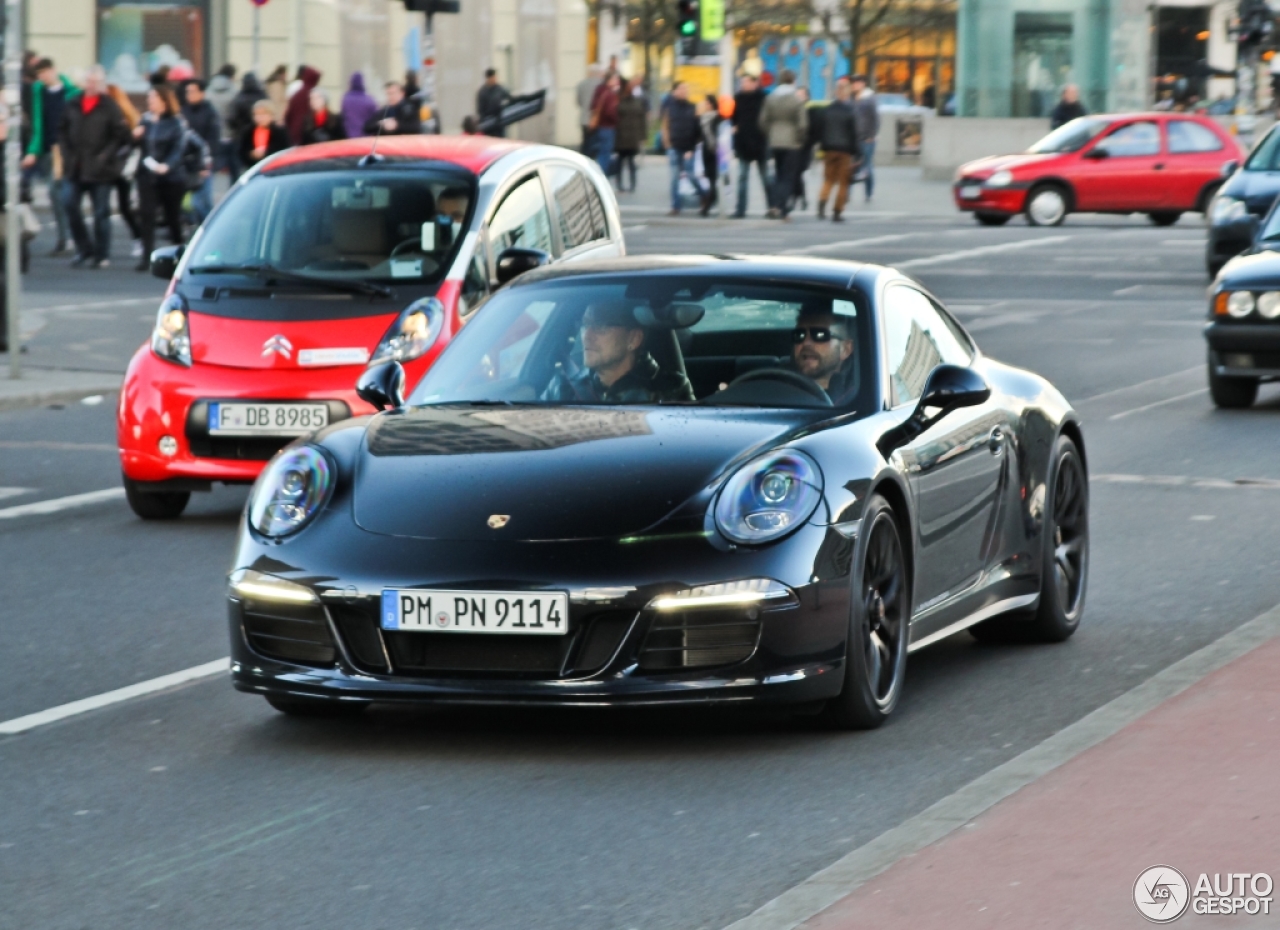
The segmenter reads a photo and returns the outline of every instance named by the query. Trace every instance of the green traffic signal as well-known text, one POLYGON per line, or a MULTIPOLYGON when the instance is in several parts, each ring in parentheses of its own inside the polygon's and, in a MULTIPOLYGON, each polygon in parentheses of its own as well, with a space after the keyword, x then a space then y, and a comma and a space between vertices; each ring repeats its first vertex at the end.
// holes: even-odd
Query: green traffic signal
POLYGON ((681 24, 680 28, 682 35, 691 36, 696 32, 697 26, 695 21, 690 20, 681 24))

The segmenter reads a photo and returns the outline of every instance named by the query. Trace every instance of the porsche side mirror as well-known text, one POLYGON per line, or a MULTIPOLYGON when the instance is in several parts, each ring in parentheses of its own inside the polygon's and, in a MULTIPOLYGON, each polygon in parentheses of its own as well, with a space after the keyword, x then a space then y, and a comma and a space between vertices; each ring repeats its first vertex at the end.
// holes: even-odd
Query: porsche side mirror
POLYGON ((928 377, 915 409, 908 418, 882 435, 877 444, 879 450, 886 459, 893 450, 906 444, 951 412, 962 407, 976 406, 986 402, 991 396, 990 387, 979 373, 970 368, 944 363, 934 368, 928 377), (937 410, 932 414, 927 413, 929 409, 937 410))
POLYGON ((392 361, 370 366, 360 377, 356 386, 356 393, 363 400, 379 410, 399 408, 404 406, 405 373, 400 362, 392 361))
POLYGON ((1220 176, 1225 178, 1230 176, 1235 173, 1239 166, 1239 164, 1237 160, 1232 159, 1225 162, 1220 169, 1220 176))
POLYGON ((515 248, 508 248, 498 255, 496 267, 496 275, 499 283, 504 284, 526 272, 551 263, 553 259, 549 253, 537 249, 515 248))
POLYGON ((173 245, 154 250, 150 256, 150 271, 153 276, 166 280, 171 279, 176 271, 177 266, 183 254, 185 246, 181 245, 173 245))
POLYGON ((1084 154, 1083 158, 1090 160, 1100 160, 1110 157, 1107 149, 1101 146, 1096 146, 1084 154))

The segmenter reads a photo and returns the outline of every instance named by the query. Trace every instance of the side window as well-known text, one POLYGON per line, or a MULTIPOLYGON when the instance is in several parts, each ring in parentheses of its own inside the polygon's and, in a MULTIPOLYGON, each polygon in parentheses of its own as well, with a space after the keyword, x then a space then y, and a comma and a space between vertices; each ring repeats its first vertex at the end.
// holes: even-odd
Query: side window
POLYGON ((478 242, 475 253, 468 265, 461 287, 459 303, 459 316, 465 322, 489 294, 489 272, 486 251, 482 243, 478 242))
POLYGON ((1111 157, 1125 157, 1152 156, 1160 154, 1160 137, 1157 123, 1149 121, 1139 121, 1122 126, 1099 143, 1099 147, 1105 149, 1111 157))
POLYGON ((540 179, 536 176, 532 176, 521 183, 506 196, 489 225, 490 237, 495 255, 510 247, 539 249, 550 253, 554 252, 551 233, 551 222, 540 179))
POLYGON ((1223 142, 1208 128, 1198 123, 1188 120, 1171 120, 1167 125, 1169 153, 1174 154, 1197 153, 1217 151, 1223 149, 1223 142))
POLYGON ((959 329, 921 292, 903 285, 894 285, 887 290, 883 306, 887 364, 890 377, 891 407, 919 399, 929 374, 939 364, 967 365, 972 359, 972 351, 959 329))
POLYGON ((565 251, 587 243, 606 238, 608 234, 604 210, 594 186, 581 172, 568 167, 556 166, 550 170, 553 203, 565 251))

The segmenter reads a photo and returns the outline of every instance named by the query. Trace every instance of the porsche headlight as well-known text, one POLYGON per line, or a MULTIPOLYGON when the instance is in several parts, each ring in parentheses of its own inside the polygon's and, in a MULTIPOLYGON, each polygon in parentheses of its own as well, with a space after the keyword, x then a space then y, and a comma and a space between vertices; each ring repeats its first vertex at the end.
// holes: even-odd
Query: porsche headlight
POLYGON ((254 489, 249 506, 248 519, 251 526, 261 534, 274 538, 286 536, 304 527, 326 503, 332 491, 337 471, 325 453, 313 446, 303 446, 283 451, 263 471, 254 489))
POLYGON ((990 187, 1004 187, 1010 185, 1013 181, 1013 174, 1008 170, 1001 170, 992 174, 984 183, 990 187))
POLYGON ((179 294, 175 293, 167 297, 160 306, 151 340, 152 351, 158 356, 168 361, 188 367, 192 364, 190 335, 188 319, 188 310, 185 300, 179 294))
POLYGON ((726 482, 713 505, 716 526, 727 539, 740 544, 761 544, 782 538, 809 519, 821 500, 823 482, 819 467, 809 456, 801 452, 788 450, 764 455, 744 465, 726 482))
POLYGON ((1247 291, 1235 291, 1230 293, 1227 302, 1227 311, 1230 316, 1237 318, 1247 317, 1255 308, 1255 299, 1252 293, 1247 291))
POLYGON ((1246 218, 1247 210, 1245 203, 1241 200, 1230 196, 1220 195, 1214 199, 1211 207, 1210 216, 1213 225, 1220 225, 1237 221, 1246 218))
POLYGON ((434 297, 428 297, 413 302, 401 314, 375 350, 369 362, 370 366, 389 361, 405 362, 419 358, 433 345, 443 326, 445 309, 441 301, 434 297))
POLYGON ((1275 319, 1280 316, 1280 292, 1270 291, 1257 296, 1256 307, 1258 313, 1265 318, 1270 319, 1275 319))

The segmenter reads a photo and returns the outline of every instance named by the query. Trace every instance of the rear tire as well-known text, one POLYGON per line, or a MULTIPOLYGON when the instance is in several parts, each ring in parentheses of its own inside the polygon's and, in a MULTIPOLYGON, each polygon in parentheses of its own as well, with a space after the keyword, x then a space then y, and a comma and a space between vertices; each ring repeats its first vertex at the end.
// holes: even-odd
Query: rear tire
POLYGON ((1067 194, 1061 187, 1051 184, 1043 184, 1032 189, 1028 194, 1024 210, 1028 223, 1033 226, 1060 226, 1069 211, 1069 203, 1067 194))
POLYGON ((367 710, 368 704, 343 702, 329 699, 305 698, 283 695, 266 695, 265 698, 269 705, 277 711, 291 717, 330 719, 340 717, 355 716, 367 710))
POLYGON ((1210 393, 1215 406, 1222 409, 1243 409, 1251 407, 1257 398, 1259 383, 1257 378, 1230 377, 1217 374, 1211 358, 1208 368, 1208 377, 1210 393))
POLYGON ((1011 218, 1011 214, 1004 214, 981 212, 975 212, 975 218, 980 225, 993 227, 1005 225, 1011 218))
POLYGON ((177 518, 184 510, 190 500, 190 492, 165 491, 159 492, 144 490, 140 484, 124 476, 123 482, 129 506, 138 517, 145 520, 168 520, 177 518))
POLYGON ((1074 442, 1068 436, 1060 436, 1055 444, 1047 486, 1042 534, 1043 551, 1039 603, 1035 609, 992 618, 971 628, 971 634, 983 643, 1061 642, 1071 637, 1077 629, 1083 610, 1087 585, 1089 546, 1088 511, 1088 483, 1083 461, 1074 442))
POLYGON ((1174 225, 1180 218, 1182 214, 1178 211, 1159 211, 1148 214, 1151 223, 1160 227, 1165 227, 1174 225))
POLYGON ((874 729, 886 721, 896 706, 902 691, 909 637, 910 581, 901 536, 893 511, 882 496, 872 495, 865 506, 851 580, 851 604, 843 688, 839 696, 827 702, 823 715, 828 724, 843 729, 874 729))

